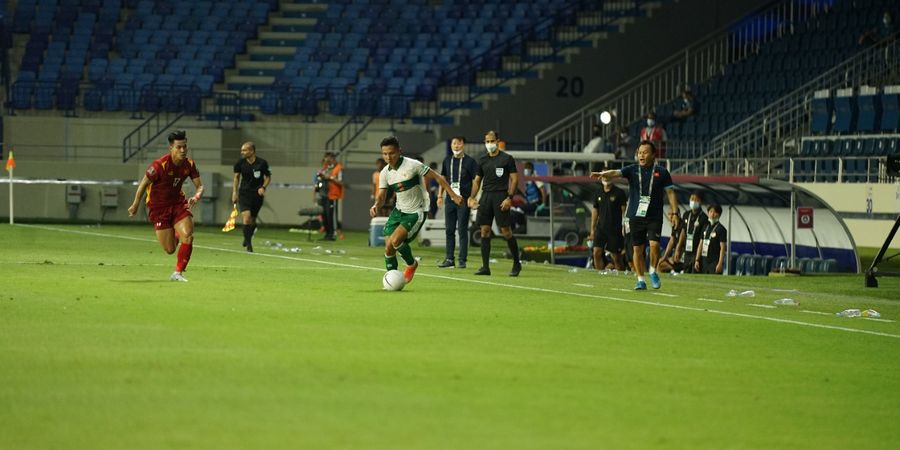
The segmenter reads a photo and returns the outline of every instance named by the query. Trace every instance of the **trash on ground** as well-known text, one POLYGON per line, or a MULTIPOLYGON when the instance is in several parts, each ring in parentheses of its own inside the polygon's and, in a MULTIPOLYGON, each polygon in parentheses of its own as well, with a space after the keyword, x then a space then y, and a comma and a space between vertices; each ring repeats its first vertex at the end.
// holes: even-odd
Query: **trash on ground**
POLYGON ((842 317, 847 317, 851 318, 854 317, 860 317, 862 312, 858 309, 846 309, 846 310, 836 313, 837 316, 842 317))
POLYGON ((798 304, 800 303, 791 298, 784 298, 776 300, 772 303, 775 305, 794 306, 800 305, 798 304))

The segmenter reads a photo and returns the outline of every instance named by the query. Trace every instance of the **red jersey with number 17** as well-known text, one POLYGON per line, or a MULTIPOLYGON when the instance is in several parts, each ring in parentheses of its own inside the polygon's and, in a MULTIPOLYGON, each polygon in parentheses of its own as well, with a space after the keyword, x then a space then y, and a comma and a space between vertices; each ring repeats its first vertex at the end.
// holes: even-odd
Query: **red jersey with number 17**
POLYGON ((184 180, 188 178, 194 179, 200 177, 193 159, 187 158, 178 165, 174 165, 170 153, 166 155, 154 161, 144 173, 151 182, 147 189, 147 195, 146 204, 148 209, 173 206, 183 204, 186 200, 182 188, 184 180))

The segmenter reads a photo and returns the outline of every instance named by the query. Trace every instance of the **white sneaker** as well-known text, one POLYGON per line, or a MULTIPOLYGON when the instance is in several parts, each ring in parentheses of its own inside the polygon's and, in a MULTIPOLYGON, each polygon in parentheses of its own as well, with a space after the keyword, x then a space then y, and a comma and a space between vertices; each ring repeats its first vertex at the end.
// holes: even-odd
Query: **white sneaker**
POLYGON ((188 282, 188 280, 183 276, 181 272, 174 272, 170 277, 170 281, 183 282, 188 282))

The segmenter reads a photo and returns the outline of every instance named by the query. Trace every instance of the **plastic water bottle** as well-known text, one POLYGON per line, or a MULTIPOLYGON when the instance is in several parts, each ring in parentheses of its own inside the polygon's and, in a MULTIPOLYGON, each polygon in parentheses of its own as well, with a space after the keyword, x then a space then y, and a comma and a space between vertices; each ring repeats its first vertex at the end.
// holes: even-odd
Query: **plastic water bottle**
POLYGON ((846 317, 850 318, 855 317, 860 317, 862 312, 858 309, 846 309, 846 310, 836 313, 837 316, 842 317, 846 317))
POLYGON ((785 263, 783 260, 780 264, 780 274, 783 275, 785 274, 785 263))
POLYGON ((755 297, 755 292, 752 290, 750 290, 739 292, 733 289, 726 293, 727 298, 728 297, 755 297))
POLYGON ((861 312, 861 315, 864 317, 878 318, 882 316, 881 315, 880 313, 876 311, 871 309, 868 309, 861 312))
POLYGON ((793 299, 789 298, 783 298, 781 299, 776 300, 772 303, 775 305, 794 306, 800 305, 799 304, 799 303, 793 299))
POLYGON ((570 273, 576 273, 578 272, 578 268, 576 267, 572 267, 567 271, 570 273))

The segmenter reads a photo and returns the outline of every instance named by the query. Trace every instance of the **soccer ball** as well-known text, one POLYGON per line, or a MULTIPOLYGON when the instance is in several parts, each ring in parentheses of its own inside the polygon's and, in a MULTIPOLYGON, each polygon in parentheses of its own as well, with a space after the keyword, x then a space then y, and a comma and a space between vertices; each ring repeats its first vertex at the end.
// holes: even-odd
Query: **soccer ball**
POLYGON ((390 270, 384 274, 383 279, 383 286, 384 290, 393 291, 399 291, 403 289, 405 285, 404 275, 399 270, 390 270))

